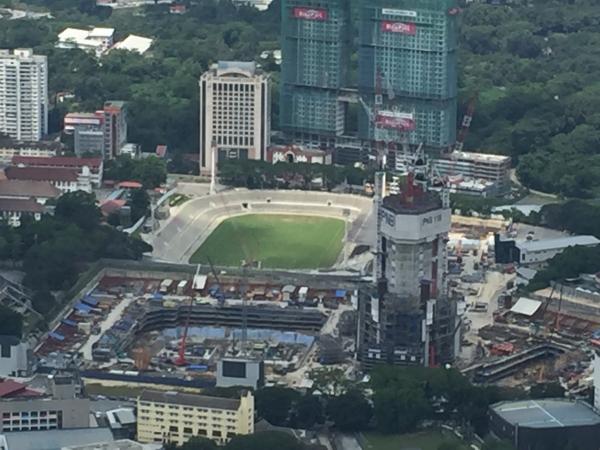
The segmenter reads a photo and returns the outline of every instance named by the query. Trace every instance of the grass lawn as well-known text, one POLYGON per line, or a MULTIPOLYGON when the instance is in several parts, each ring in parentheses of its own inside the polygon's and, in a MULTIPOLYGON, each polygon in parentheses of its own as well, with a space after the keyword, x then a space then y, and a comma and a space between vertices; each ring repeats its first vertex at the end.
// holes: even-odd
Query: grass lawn
POLYGON ((190 260, 191 263, 206 263, 209 256, 215 265, 232 266, 240 266, 241 260, 261 261, 264 268, 305 269, 329 267, 334 264, 342 248, 345 223, 339 219, 292 215, 254 214, 230 218, 221 223, 193 255, 190 260))
MULTIPOLYGON (((437 450, 440 444, 444 442, 450 442, 461 443, 455 436, 449 433, 443 433, 439 431, 427 431, 418 433, 402 435, 383 435, 375 433, 367 433, 364 435, 366 442, 364 450, 437 450)), ((462 450, 469 450, 468 445, 462 443, 462 447, 458 447, 462 450)))

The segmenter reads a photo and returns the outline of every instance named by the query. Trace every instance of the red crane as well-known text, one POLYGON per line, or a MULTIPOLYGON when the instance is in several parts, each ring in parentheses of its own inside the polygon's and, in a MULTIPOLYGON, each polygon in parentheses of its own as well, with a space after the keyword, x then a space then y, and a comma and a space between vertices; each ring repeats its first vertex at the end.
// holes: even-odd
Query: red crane
POLYGON ((191 297, 190 302, 188 306, 188 313, 186 316, 186 318, 183 335, 179 347, 178 356, 175 362, 175 366, 183 366, 188 364, 185 358, 186 344, 188 332, 191 313, 193 302, 193 297, 191 297))
POLYGON ((478 93, 475 93, 470 99, 466 110, 462 120, 461 127, 454 149, 456 151, 463 151, 464 143, 468 134, 474 114, 476 105, 478 98, 478 93))

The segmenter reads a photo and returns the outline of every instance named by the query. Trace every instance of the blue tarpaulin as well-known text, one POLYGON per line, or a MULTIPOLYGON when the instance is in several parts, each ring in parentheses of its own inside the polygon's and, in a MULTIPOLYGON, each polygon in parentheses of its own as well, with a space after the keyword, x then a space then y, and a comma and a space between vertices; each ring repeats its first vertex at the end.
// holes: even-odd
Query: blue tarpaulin
POLYGON ((97 299, 93 297, 88 295, 89 296, 84 297, 83 302, 91 306, 96 306, 98 305, 98 301, 97 299))
POLYGON ((154 296, 153 294, 152 300, 154 300, 158 301, 163 299, 163 295, 157 292, 155 294, 154 292, 154 296))
POLYGON ((65 337, 62 335, 56 332, 51 332, 50 331, 49 336, 59 341, 64 341, 65 337))
POLYGON ((79 311, 87 313, 91 311, 92 308, 88 305, 82 303, 78 303, 74 305, 74 309, 78 310, 79 311))
POLYGON ((335 293, 335 297, 337 298, 341 298, 346 297, 346 290, 336 290, 335 293))
POLYGON ((61 322, 66 325, 74 327, 78 326, 77 325, 77 323, 75 321, 68 319, 63 319, 61 322))

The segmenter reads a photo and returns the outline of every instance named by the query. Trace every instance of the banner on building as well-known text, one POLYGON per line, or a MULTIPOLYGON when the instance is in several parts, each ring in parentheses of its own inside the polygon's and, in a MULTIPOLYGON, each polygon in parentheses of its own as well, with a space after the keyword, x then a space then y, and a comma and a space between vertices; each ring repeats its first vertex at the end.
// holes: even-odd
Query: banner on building
POLYGON ((377 128, 393 129, 399 131, 413 131, 416 129, 416 125, 413 114, 391 111, 381 111, 376 114, 375 124, 377 128))
POLYGON ((391 21, 382 21, 381 26, 382 31, 387 32, 397 33, 409 35, 416 35, 416 24, 412 23, 399 22, 391 21))
POLYGON ((415 11, 406 10, 390 9, 385 9, 385 8, 381 10, 382 15, 395 16, 414 17, 412 18, 417 17, 417 12, 415 11))
POLYGON ((326 21, 328 18, 328 10, 321 8, 297 7, 293 7, 293 17, 298 19, 320 21, 326 21))

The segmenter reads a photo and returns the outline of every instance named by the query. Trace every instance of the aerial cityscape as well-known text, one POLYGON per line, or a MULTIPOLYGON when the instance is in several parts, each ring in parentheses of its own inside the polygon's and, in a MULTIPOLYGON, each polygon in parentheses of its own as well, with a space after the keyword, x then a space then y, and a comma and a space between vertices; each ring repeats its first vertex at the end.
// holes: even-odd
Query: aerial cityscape
POLYGON ((600 450, 600 88, 600 2, 587 0, 0 0, 0 450, 600 450))

